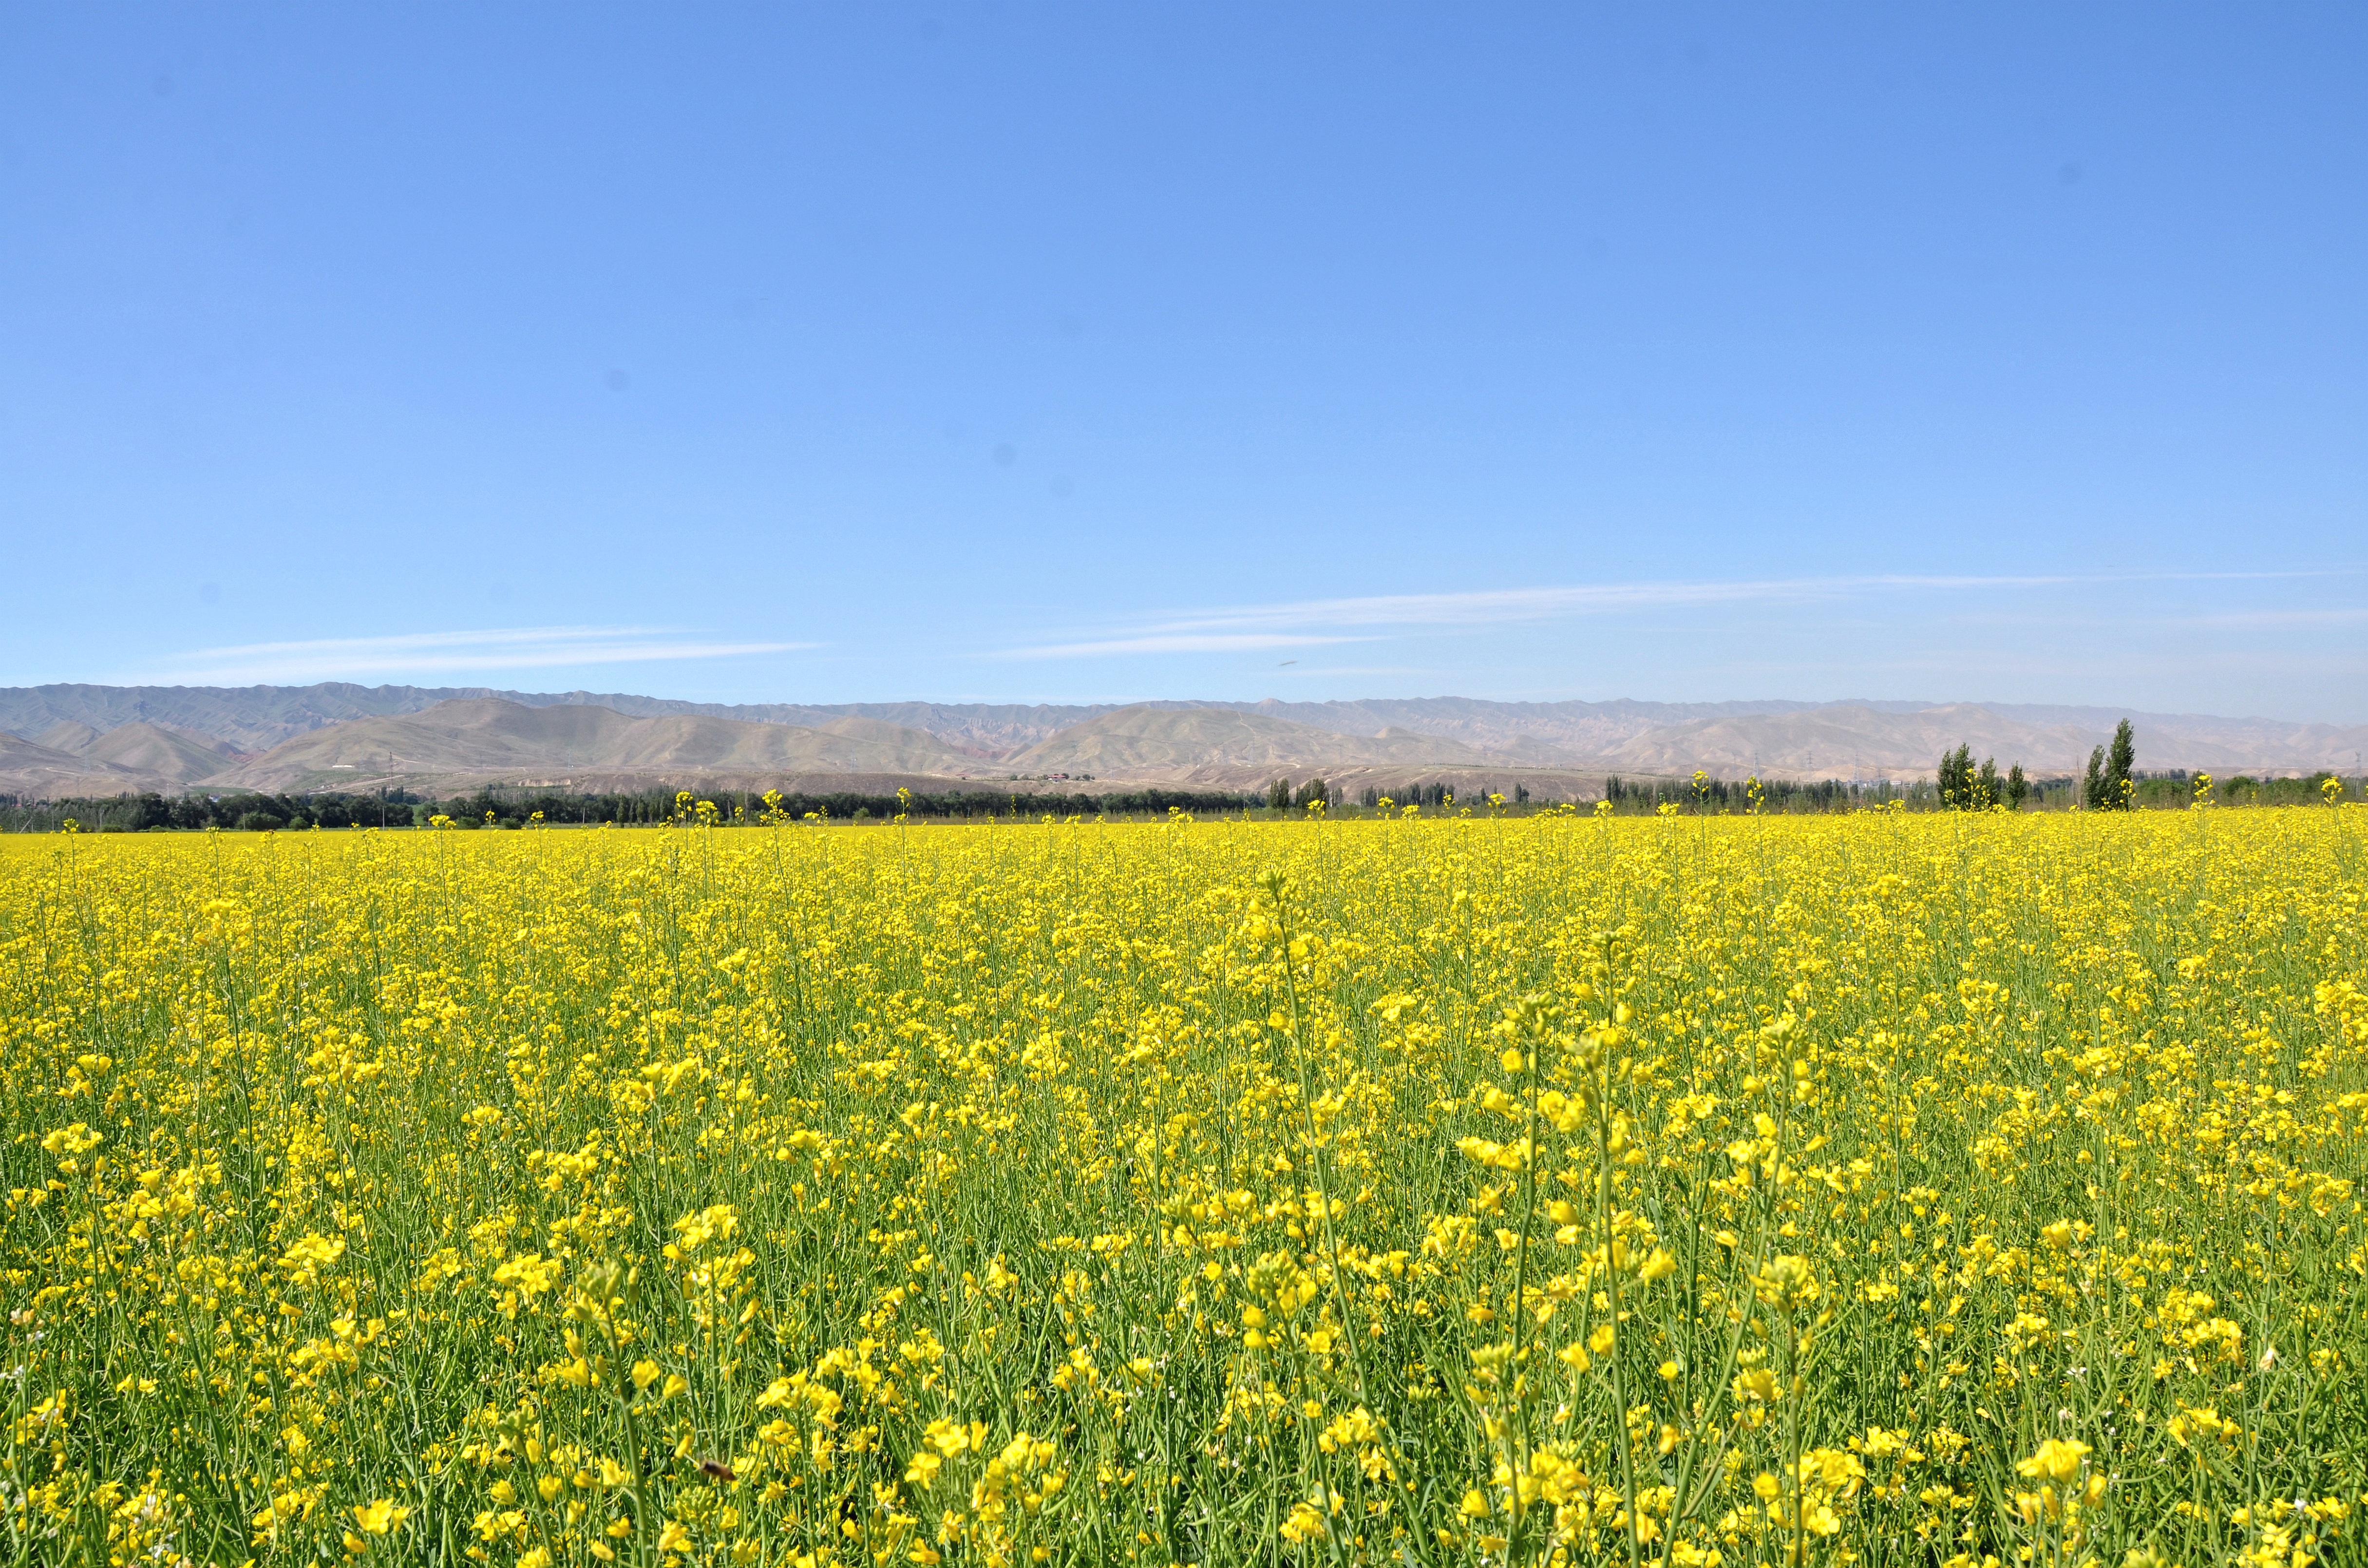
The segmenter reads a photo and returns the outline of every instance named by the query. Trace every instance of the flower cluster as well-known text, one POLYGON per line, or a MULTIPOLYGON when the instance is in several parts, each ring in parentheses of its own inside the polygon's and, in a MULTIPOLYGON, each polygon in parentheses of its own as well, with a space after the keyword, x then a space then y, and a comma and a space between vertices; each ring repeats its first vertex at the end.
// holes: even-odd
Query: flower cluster
POLYGON ((738 829, 688 794, 669 832, 17 838, 0 843, 0 1111, 6 1120, 0 1543, 12 1561, 719 1564, 1350 1563, 2340 1562, 2360 1552, 2368 1239, 2358 1189, 2368 1128, 2368 950, 2353 813, 2312 809, 2049 816, 1533 816, 863 829, 798 824, 776 807, 738 829))

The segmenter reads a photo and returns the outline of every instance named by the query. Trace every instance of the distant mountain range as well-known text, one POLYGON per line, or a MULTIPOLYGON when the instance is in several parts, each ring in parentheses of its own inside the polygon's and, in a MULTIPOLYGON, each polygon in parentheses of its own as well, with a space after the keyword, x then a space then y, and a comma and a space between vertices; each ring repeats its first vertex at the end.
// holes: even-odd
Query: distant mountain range
MULTIPOLYGON (((617 694, 324 685, 227 688, 69 685, 0 689, 0 792, 38 799, 149 790, 302 791, 398 785, 438 791, 506 783, 608 790, 698 780, 739 787, 860 780, 865 788, 1058 777, 1230 787, 1320 773, 1340 785, 1390 790, 1434 778, 1463 790, 1528 781, 1534 794, 1577 795, 1599 786, 1604 773, 1902 779, 1930 774, 1940 753, 1957 744, 2045 776, 2075 771, 2123 715, 2111 709, 1898 702, 1512 703, 1451 698, 1332 702, 1168 702, 1096 706, 907 703, 720 705, 617 694)), ((2135 715, 2141 768, 2255 772, 2361 771, 2368 728, 2144 713, 2135 715)))

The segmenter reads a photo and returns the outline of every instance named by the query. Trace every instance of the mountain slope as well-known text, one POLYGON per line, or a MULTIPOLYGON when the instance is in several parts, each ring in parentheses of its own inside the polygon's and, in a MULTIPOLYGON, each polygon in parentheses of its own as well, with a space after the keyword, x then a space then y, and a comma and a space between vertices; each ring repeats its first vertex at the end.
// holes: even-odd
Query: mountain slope
POLYGON ((297 687, 110 687, 80 683, 0 688, 0 731, 36 740, 61 724, 76 724, 99 733, 143 720, 219 739, 240 752, 257 752, 338 722, 416 713, 454 699, 492 699, 529 707, 598 707, 631 717, 699 716, 816 728, 841 718, 876 719, 928 733, 976 756, 1003 756, 1120 706, 904 702, 837 704, 717 704, 616 693, 528 693, 484 687, 363 687, 340 681, 297 687))
POLYGON ((1648 730, 1612 748, 1603 760, 1610 767, 1653 774, 1685 773, 1699 767, 1723 778, 1753 771, 1770 778, 1896 778, 1930 771, 1941 753, 1968 743, 1976 756, 1997 756, 2001 769, 2020 760, 2029 771, 2059 774, 2087 754, 2082 731, 2073 726, 2037 727, 2004 720, 1978 707, 1957 705, 1903 715, 1882 714, 1863 705, 1839 705, 1806 712, 1705 719, 1648 730))
POLYGON ((1672 723, 1739 715, 1790 712, 1819 705, 1788 700, 1680 704, 1629 701, 1501 702, 1456 697, 1319 702, 1286 702, 1275 699, 1230 706, 1344 733, 1372 735, 1388 729, 1439 737, 1483 751, 1514 753, 1545 766, 1594 757, 1635 736, 1672 723))
POLYGON ((75 720, 63 720, 38 733, 25 737, 39 745, 74 756, 81 756, 87 747, 98 740, 104 732, 75 720))
MULTIPOLYGON (((2116 720, 2105 711, 2082 719, 2035 724, 1985 705, 1953 704, 1899 713, 1861 704, 1839 704, 1785 714, 1709 719, 1650 729, 1614 747, 1599 760, 1608 770, 1679 775, 1699 768, 1730 778, 1748 772, 1792 778, 1929 777, 1941 752, 1967 744, 1976 758, 1995 757, 2001 771, 2019 761, 2029 774, 2053 776, 2079 773, 2092 747, 2109 741, 2116 720)), ((2355 767, 2353 752, 2368 746, 2368 729, 2328 726, 2244 726, 2230 721, 2203 722, 2140 718, 2134 721, 2140 769, 2292 770, 2355 767)))
POLYGON ((965 761, 928 734, 880 723, 859 734, 700 717, 632 718, 596 707, 562 706, 532 708, 492 699, 462 699, 441 703, 416 715, 354 721, 297 738, 206 779, 208 787, 279 790, 370 785, 382 780, 458 782, 633 778, 642 780, 741 774, 942 774, 965 761))
POLYGON ((1357 767, 1483 765, 1498 760, 1450 742, 1394 732, 1375 736, 1351 736, 1258 713, 1219 708, 1171 709, 1144 706, 1121 710, 1076 725, 1008 758, 1008 766, 1022 773, 1084 772, 1109 778, 1212 779, 1247 770, 1292 771, 1357 767))
POLYGON ((99 734, 80 748, 82 757, 185 783, 220 773, 239 759, 225 744, 144 721, 127 724, 99 734))
MULTIPOLYGON (((1431 769, 1544 770, 1682 775, 1699 767, 1725 777, 1928 777, 1941 750, 1965 741, 1980 755, 2054 776, 2078 767, 2123 715, 2114 709, 2030 705, 1761 700, 1691 704, 1630 701, 1506 702, 1448 697, 1324 702, 1162 701, 1125 705, 894 703, 719 705, 620 694, 541 694, 325 683, 307 687, 114 687, 87 685, 0 688, 0 730, 47 753, 0 771, 0 792, 108 792, 208 781, 313 788, 351 784, 359 776, 586 778, 609 771, 643 783, 662 772, 972 774, 1061 771, 1146 781, 1255 782, 1258 775, 1376 768, 1383 780, 1431 769), (501 722, 436 720, 423 732, 400 726, 454 701, 495 704, 501 722), (240 756, 337 734, 328 748, 241 759, 240 756), (629 733, 609 728, 618 720, 679 726, 629 733), (758 741, 745 731, 788 732, 806 739, 758 741)), ((2362 772, 2368 727, 2134 712, 2141 769, 2362 772)))
POLYGON ((383 686, 370 688, 340 681, 298 687, 259 686, 248 687, 121 687, 76 684, 0 689, 0 729, 28 736, 62 721, 75 721, 104 732, 139 721, 152 722, 220 740, 243 752, 257 752, 301 734, 354 719, 416 712, 454 697, 495 695, 486 689, 426 688, 383 686))
POLYGON ((122 792, 176 788, 176 784, 159 776, 86 758, 0 732, 0 793, 28 800, 85 795, 115 795, 122 792))

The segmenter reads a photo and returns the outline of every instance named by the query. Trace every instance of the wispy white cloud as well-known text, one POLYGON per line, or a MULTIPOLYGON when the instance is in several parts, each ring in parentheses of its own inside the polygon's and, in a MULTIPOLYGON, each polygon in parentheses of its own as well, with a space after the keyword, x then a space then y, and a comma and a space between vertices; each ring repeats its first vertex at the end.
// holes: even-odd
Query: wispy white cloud
POLYGON ((1027 647, 1007 651, 998 656, 1020 659, 1046 659, 1136 653, 1241 652, 1330 645, 1371 640, 1361 637, 1259 632, 1201 632, 1153 631, 1140 634, 1102 640, 1027 647))
POLYGON ((305 683, 327 679, 420 675, 448 675, 506 670, 732 657, 800 650, 815 644, 775 642, 740 642, 702 640, 666 629, 636 627, 540 627, 419 633, 259 643, 197 650, 166 657, 158 669, 122 678, 127 684, 199 684, 305 683))
POLYGON ((1345 665, 1341 666, 1301 666, 1286 670, 1278 669, 1269 673, 1277 679, 1343 676, 1427 676, 1436 672, 1421 666, 1397 665, 1345 665))
POLYGON ((1000 657, 1048 659, 1168 653, 1225 653, 1354 641, 1374 641, 1395 633, 1501 626, 1640 613, 1662 609, 1873 599, 1891 596, 2044 589, 2116 583, 2267 580, 2351 574, 2355 567, 2328 571, 2169 574, 1988 575, 1872 574, 1732 581, 1648 581, 1332 598, 1166 612, 1097 637, 1006 650, 1000 657))
POLYGON ((2190 624, 2214 627, 2301 627, 2355 624, 2368 620, 2368 607, 2304 608, 2225 612, 2191 617, 2190 624))
POLYGON ((2053 577, 1993 578, 1834 577, 1734 582, 1702 581, 1622 583, 1322 599, 1189 612, 1146 626, 1146 632, 1176 632, 1249 627, 1333 627, 1354 628, 1487 625, 1554 619, 1671 607, 1706 606, 1843 597, 1895 588, 2058 585, 2071 579, 2053 577))

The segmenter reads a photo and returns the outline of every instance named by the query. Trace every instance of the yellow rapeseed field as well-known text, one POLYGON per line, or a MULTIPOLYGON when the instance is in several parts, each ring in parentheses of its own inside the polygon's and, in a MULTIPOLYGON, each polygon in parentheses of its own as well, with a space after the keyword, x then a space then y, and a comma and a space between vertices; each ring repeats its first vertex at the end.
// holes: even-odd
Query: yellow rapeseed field
POLYGON ((2368 1096, 2361 811, 2294 809, 2121 814, 1491 819, 568 831, 51 836, 0 843, 0 1014, 7 1122, 1 1560, 21 1563, 961 1564, 1090 1563, 2340 1563, 2368 1556, 2362 1173, 2368 1096))

